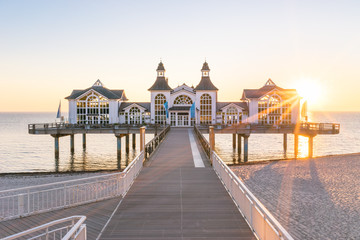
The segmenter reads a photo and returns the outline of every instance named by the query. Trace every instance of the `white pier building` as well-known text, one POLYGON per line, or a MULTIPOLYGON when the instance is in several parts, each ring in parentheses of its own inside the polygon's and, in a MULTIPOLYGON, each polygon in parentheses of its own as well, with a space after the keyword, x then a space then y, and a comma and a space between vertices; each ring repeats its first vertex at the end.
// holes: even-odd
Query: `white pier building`
POLYGON ((206 125, 248 123, 277 125, 284 124, 294 124, 300 121, 300 98, 295 89, 284 89, 279 87, 270 79, 260 89, 245 89, 240 100, 233 102, 218 102, 218 90, 210 79, 210 69, 206 61, 203 65, 201 71, 201 80, 195 88, 184 84, 175 88, 170 88, 168 79, 165 75, 164 63, 160 62, 157 69, 157 77, 153 85, 149 88, 150 94, 150 102, 130 102, 126 96, 124 90, 114 90, 106 88, 99 79, 92 87, 82 90, 75 90, 66 98, 69 102, 69 122, 75 124, 112 124, 116 123, 123 124, 166 124, 180 127, 201 124, 206 125))

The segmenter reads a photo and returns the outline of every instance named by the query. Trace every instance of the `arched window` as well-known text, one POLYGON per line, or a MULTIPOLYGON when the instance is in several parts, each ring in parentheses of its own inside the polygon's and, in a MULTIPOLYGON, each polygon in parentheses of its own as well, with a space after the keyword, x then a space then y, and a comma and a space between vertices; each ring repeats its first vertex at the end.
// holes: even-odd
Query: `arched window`
POLYGON ((177 99, 174 100, 174 104, 184 105, 189 104, 193 104, 193 102, 189 96, 185 95, 181 95, 175 98, 177 99))
POLYGON ((238 110, 234 107, 229 107, 226 112, 226 120, 227 124, 233 124, 238 122, 239 114, 238 115, 238 110))
POLYGON ((264 124, 290 124, 291 122, 291 111, 290 104, 286 101, 282 101, 281 97, 275 94, 271 95, 268 95, 262 98, 258 103, 258 117, 259 123, 264 124))
POLYGON ((212 122, 212 100, 210 95, 208 94, 203 94, 200 98, 200 124, 211 124, 212 122))
POLYGON ((93 92, 90 92, 89 94, 85 96, 78 100, 77 101, 77 123, 80 124, 94 124, 109 123, 109 103, 107 99, 93 92))
POLYGON ((164 104, 166 102, 166 98, 165 95, 161 94, 157 94, 155 98, 155 123, 160 124, 165 124, 166 120, 166 114, 164 104))
POLYGON ((129 111, 129 124, 140 124, 141 122, 141 113, 139 108, 137 107, 132 107, 129 111))

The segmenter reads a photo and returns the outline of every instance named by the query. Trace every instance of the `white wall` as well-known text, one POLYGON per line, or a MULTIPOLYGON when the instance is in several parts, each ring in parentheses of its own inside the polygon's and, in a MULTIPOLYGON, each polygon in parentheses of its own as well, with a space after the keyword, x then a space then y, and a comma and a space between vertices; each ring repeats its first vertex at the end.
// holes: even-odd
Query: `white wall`
POLYGON ((248 124, 249 123, 253 123, 257 124, 258 122, 258 100, 256 99, 251 99, 249 102, 249 115, 247 119, 248 124))
POLYGON ((77 111, 76 100, 69 100, 69 108, 68 119, 69 123, 74 124, 78 123, 77 122, 77 111))
POLYGON ((300 122, 300 98, 298 98, 295 102, 293 106, 294 106, 292 110, 291 117, 291 123, 296 124, 298 122, 300 122))
POLYGON ((117 123, 119 122, 118 111, 118 101, 116 100, 109 100, 109 122, 110 124, 117 123))

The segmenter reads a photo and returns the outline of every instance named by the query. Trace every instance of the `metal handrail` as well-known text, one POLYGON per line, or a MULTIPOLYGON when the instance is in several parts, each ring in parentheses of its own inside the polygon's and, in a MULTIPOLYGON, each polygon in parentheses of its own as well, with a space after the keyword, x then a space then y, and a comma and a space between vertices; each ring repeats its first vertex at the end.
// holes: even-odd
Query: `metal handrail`
POLYGON ((31 235, 25 239, 34 239, 42 237, 45 237, 45 239, 48 239, 50 235, 54 235, 59 234, 62 240, 68 240, 73 239, 84 240, 86 239, 86 226, 84 223, 86 219, 86 216, 72 216, 65 218, 56 220, 42 225, 7 237, 3 238, 3 240, 12 240, 22 238, 22 239, 28 235, 31 235), (66 223, 67 222, 71 222, 68 225, 59 227, 49 231, 49 228, 53 227, 60 224, 66 223), (42 233, 35 236, 31 236, 40 231, 42 233), (63 230, 65 230, 65 235, 66 236, 62 237, 63 230), (82 237, 76 237, 80 235, 82 237), (71 227, 69 231, 69 227, 71 227), (85 234, 81 234, 84 233, 85 231, 85 234))
POLYGON ((194 126, 194 130, 204 150, 208 158, 210 159, 210 145, 206 138, 202 135, 197 126, 194 126))
POLYGON ((223 184, 228 191, 230 195, 233 199, 239 210, 242 214, 259 239, 279 239, 294 240, 291 236, 273 216, 266 208, 251 192, 245 185, 233 172, 213 150, 212 154, 213 162, 213 167, 218 176, 222 180, 223 184))
POLYGON ((64 208, 93 202, 123 195, 127 192, 135 179, 141 170, 143 165, 144 155, 144 151, 142 151, 123 172, 78 179, 40 185, 0 191, 0 221, 7 220, 15 218, 64 208))
POLYGON ((145 145, 145 159, 148 159, 156 149, 159 145, 164 139, 167 134, 170 130, 170 126, 168 126, 164 129, 158 134, 149 142, 145 145))

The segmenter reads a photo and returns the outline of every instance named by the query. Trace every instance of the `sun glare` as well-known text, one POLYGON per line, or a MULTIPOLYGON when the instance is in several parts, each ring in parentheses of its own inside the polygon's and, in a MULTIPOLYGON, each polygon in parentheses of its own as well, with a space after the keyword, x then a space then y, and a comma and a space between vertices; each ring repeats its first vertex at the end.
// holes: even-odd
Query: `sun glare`
POLYGON ((318 103, 319 102, 323 95, 323 90, 318 82, 312 79, 300 79, 297 83, 296 85, 296 89, 301 97, 302 97, 304 101, 308 101, 308 104, 313 105, 318 103))

